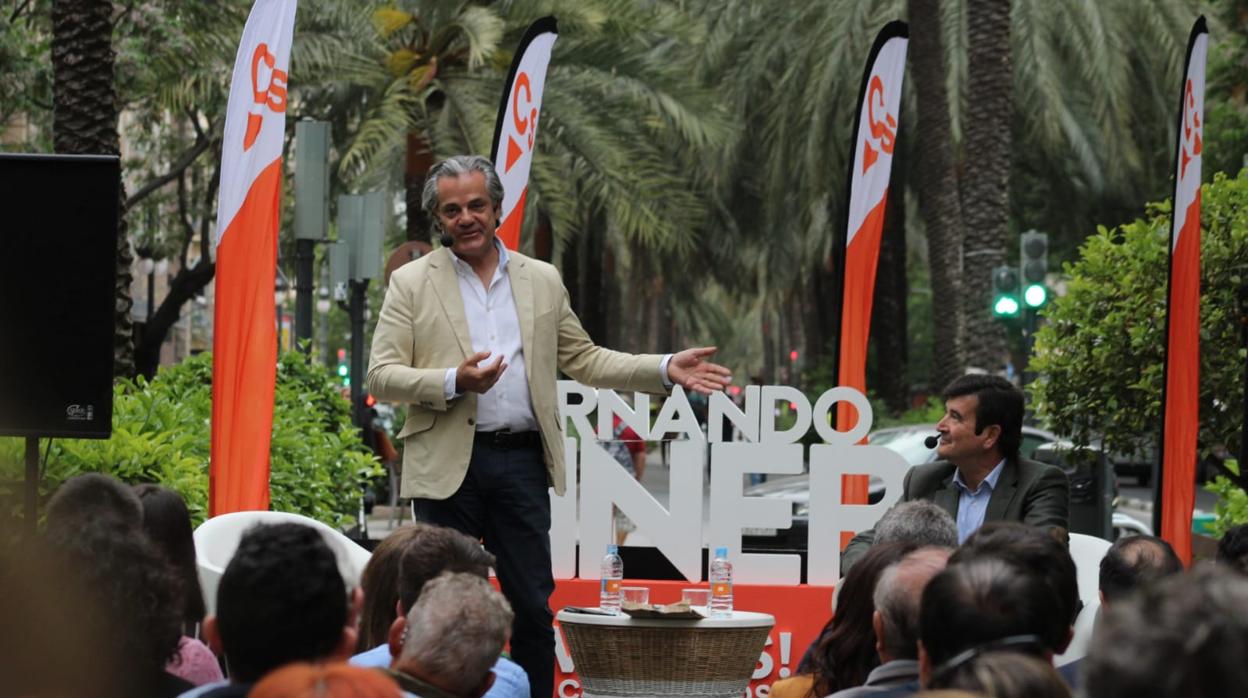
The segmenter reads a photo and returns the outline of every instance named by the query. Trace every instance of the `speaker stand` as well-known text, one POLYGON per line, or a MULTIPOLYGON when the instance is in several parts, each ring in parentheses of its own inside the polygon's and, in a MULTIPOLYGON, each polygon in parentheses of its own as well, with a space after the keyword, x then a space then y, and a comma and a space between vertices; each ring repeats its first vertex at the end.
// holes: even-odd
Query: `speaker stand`
POLYGON ((25 441, 25 464, 26 468, 25 483, 25 499, 24 532, 28 540, 33 540, 37 529, 37 500, 39 479, 38 436, 26 436, 25 441))

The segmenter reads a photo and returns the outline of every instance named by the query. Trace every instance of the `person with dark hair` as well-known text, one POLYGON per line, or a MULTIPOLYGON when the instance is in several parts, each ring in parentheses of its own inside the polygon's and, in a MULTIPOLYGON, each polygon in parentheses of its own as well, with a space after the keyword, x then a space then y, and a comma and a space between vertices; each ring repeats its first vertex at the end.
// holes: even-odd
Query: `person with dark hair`
POLYGON ((894 543, 875 546, 844 579, 835 612, 799 663, 796 676, 778 681, 772 685, 771 695, 775 698, 817 698, 850 687, 861 686, 879 662, 875 647, 875 637, 872 622, 874 610, 873 597, 877 582, 884 570, 917 548, 915 544, 894 543))
MULTIPOLYGON (((402 625, 430 581, 447 572, 470 574, 485 580, 496 559, 479 542, 454 529, 419 523, 410 529, 404 529, 386 538, 374 553, 364 573, 366 617, 379 616, 383 607, 389 609, 389 619, 379 641, 377 637, 382 625, 379 618, 370 621, 370 635, 376 644, 352 657, 350 663, 358 666, 383 668, 390 666, 394 659, 391 640, 394 626, 402 625), (389 590, 374 579, 382 570, 395 575, 389 590), (374 601, 368 600, 370 590, 379 595, 374 601), (392 546, 389 541, 397 537, 400 541, 392 546)), ((530 695, 528 677, 520 666, 506 657, 498 655, 493 667, 495 679, 486 694, 487 698, 523 698, 530 695)))
POLYGON ((117 519, 106 519, 105 525, 86 526, 73 531, 56 525, 44 539, 74 576, 72 584, 66 579, 67 593, 85 594, 84 606, 100 619, 99 625, 108 632, 99 649, 115 667, 122 695, 143 696, 176 696, 194 686, 164 670, 176 653, 181 632, 177 600, 181 593, 177 575, 145 535, 118 525, 117 519))
POLYGON ((414 537, 429 525, 417 523, 394 531, 381 540, 374 549, 361 575, 360 586, 364 598, 355 653, 363 653, 371 649, 384 645, 388 642, 389 630, 394 621, 399 601, 399 567, 403 552, 414 537))
POLYGON ((871 671, 862 686, 843 689, 833 694, 831 698, 864 698, 887 692, 891 695, 905 694, 918 688, 918 634, 920 602, 923 590, 931 579, 945 568, 950 551, 941 547, 924 547, 910 553, 884 570, 876 586, 873 599, 875 609, 872 619, 876 650, 881 663, 871 671))
POLYGON ((1157 537, 1144 535, 1136 535, 1118 539, 1108 550, 1099 565, 1099 592, 1102 606, 1106 607, 1119 602, 1138 588, 1169 576, 1180 573, 1184 570, 1183 564, 1169 543, 1157 537))
POLYGON ((504 187, 492 163, 482 156, 459 155, 434 164, 425 180, 421 203, 440 236, 443 247, 398 268, 391 275, 374 334, 367 377, 368 391, 378 399, 407 404, 407 419, 399 435, 405 443, 401 494, 412 499, 417 520, 456 528, 480 540, 497 559, 497 580, 516 612, 512 651, 529 676, 534 696, 548 696, 554 691, 554 634, 549 599, 554 589, 549 532, 551 517, 549 487, 562 496, 565 484, 564 439, 557 408, 556 379, 560 371, 588 386, 663 394, 675 385, 706 394, 726 387, 731 372, 709 361, 714 347, 688 349, 671 355, 633 355, 596 346, 572 310, 567 291, 555 266, 506 248, 496 234, 504 201, 504 187))
POLYGON ((277 667, 296 661, 346 660, 356 643, 355 621, 361 596, 357 588, 350 598, 334 553, 317 529, 293 522, 253 526, 243 534, 237 549, 224 570, 218 588, 216 615, 207 615, 202 629, 210 647, 225 657, 231 683, 224 685, 210 685, 183 697, 225 698, 246 695, 252 684, 277 667))
MULTIPOLYGON (((955 518, 960 543, 987 521, 1017 521, 1046 530, 1057 529, 1063 536, 1069 527, 1069 480, 1060 468, 1019 457, 1024 401, 1023 393, 1009 381, 997 376, 974 374, 957 378, 943 391, 946 413, 937 425, 939 436, 937 450, 941 460, 911 468, 904 477, 901 502, 922 499, 933 501, 955 518)), ((842 553, 842 571, 851 567, 875 539, 875 529, 859 532, 842 553)))
POLYGON ((1055 592, 1042 578, 1003 559, 988 556, 954 563, 952 557, 948 567, 931 580, 923 591, 920 608, 919 637, 919 658, 921 682, 926 688, 933 677, 959 663, 961 654, 973 650, 980 652, 1008 648, 1033 654, 1052 662, 1055 620, 1062 617, 1061 605, 1055 592))
POLYGON ((1013 522, 993 522, 983 527, 967 539, 961 548, 954 552, 949 561, 951 565, 983 558, 1001 559, 1041 579, 1053 592, 1058 603, 1058 613, 1052 617, 1050 627, 1042 634, 1050 651, 1055 655, 1063 653, 1071 639, 1075 620, 1082 608, 1078 587, 1077 569, 1067 546, 1043 530, 1013 522))
POLYGON ((983 698, 1070 698, 1071 691, 1051 664, 1037 657, 1013 651, 989 651, 971 656, 960 664, 952 665, 939 676, 935 676, 928 686, 933 689, 954 689, 967 691, 983 698))
POLYGON ((1248 675, 1248 579, 1219 565, 1200 565, 1192 571, 1166 577, 1107 607, 1094 630, 1094 640, 1083 671, 1083 694, 1100 698, 1211 698, 1244 694, 1248 675))
POLYGON ((196 556, 189 513, 181 496, 171 489, 155 484, 140 484, 133 488, 141 503, 143 530, 172 566, 179 578, 182 595, 180 606, 182 621, 182 634, 176 655, 165 670, 197 686, 220 681, 224 678, 215 655, 204 643, 197 639, 199 626, 205 616, 205 608, 196 565, 196 556))
POLYGON ((1236 571, 1242 574, 1248 575, 1248 523, 1229 527, 1219 540, 1215 558, 1216 562, 1236 571))
POLYGON ((48 502, 46 512, 46 531, 50 534, 62 533, 70 535, 87 527, 114 526, 129 530, 136 530, 142 525, 143 510, 139 499, 130 487, 113 476, 92 472, 74 476, 61 483, 48 502))

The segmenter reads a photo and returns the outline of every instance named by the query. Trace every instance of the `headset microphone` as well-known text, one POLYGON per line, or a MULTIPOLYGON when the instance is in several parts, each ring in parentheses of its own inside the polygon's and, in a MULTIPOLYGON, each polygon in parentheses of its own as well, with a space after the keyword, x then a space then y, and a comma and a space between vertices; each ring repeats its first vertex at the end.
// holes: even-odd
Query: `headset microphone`
POLYGON ((445 231, 441 233, 439 240, 442 246, 448 248, 453 247, 454 243, 454 237, 445 231))
POLYGON ((924 445, 929 449, 933 449, 937 447, 939 443, 939 434, 935 435, 929 436, 924 440, 924 445))

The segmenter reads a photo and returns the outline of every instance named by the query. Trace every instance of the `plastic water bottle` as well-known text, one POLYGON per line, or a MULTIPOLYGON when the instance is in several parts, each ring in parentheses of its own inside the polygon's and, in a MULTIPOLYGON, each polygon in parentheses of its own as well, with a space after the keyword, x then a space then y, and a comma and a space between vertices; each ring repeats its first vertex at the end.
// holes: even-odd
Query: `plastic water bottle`
POLYGON ((733 595, 732 564, 727 560, 728 553, 726 547, 718 547, 715 552, 715 556, 710 566, 709 573, 711 591, 710 610, 710 616, 714 618, 731 617, 733 608, 733 595))
POLYGON ((622 559, 618 553, 618 545, 610 544, 607 548, 607 553, 604 557, 601 564, 601 576, 600 609, 615 614, 619 614, 621 605, 621 582, 623 578, 623 564, 622 559))

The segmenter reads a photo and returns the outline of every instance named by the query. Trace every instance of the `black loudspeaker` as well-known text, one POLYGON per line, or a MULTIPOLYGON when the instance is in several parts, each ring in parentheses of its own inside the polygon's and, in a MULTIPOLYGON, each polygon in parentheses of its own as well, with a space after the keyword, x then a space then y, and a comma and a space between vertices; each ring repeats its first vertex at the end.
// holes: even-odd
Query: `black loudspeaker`
POLYGON ((0 154, 0 435, 83 438, 108 438, 111 434, 113 382, 114 288, 116 274, 120 169, 117 156, 24 155, 0 154))

